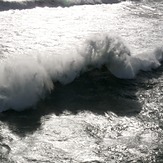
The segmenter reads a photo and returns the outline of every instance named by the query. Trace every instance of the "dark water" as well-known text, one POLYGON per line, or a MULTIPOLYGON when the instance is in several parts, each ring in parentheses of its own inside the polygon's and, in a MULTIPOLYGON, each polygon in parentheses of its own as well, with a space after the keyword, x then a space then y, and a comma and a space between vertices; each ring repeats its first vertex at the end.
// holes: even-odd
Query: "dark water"
POLYGON ((68 7, 76 5, 88 5, 105 4, 112 4, 121 2, 121 0, 78 0, 80 1, 71 0, 67 1, 69 0, 43 0, 21 1, 5 1, 1 0, 0 3, 0 10, 4 10, 19 9, 19 10, 26 9, 31 9, 37 7, 57 7, 59 6, 64 7, 68 7))
MULTIPOLYGON (((51 125, 57 125, 66 123, 63 129, 67 128, 75 132, 75 128, 71 128, 74 124, 67 122, 63 122, 63 120, 71 119, 75 125, 79 123, 80 131, 77 136, 86 139, 88 135, 91 140, 97 140, 90 143, 89 144, 97 146, 94 150, 97 160, 86 161, 91 163, 98 162, 156 162, 161 163, 163 160, 162 136, 163 122, 162 97, 157 93, 161 93, 161 84, 163 67, 161 66, 158 70, 154 70, 150 72, 141 72, 136 79, 130 80, 121 80, 116 78, 110 74, 105 69, 92 71, 85 74, 78 78, 72 83, 65 86, 56 83, 56 88, 46 99, 38 104, 34 110, 29 110, 21 112, 9 111, 1 113, 1 130, 7 126, 10 132, 6 135, 1 134, 1 156, 2 162, 20 162, 17 160, 12 160, 12 151, 16 150, 10 145, 15 141, 12 135, 17 135, 20 139, 20 141, 29 137, 39 130, 47 134, 47 139, 49 138, 48 134, 54 137, 52 138, 61 137, 54 141, 68 141, 68 138, 62 137, 62 133, 59 132, 54 134, 52 130, 44 131, 45 129, 41 126, 49 120, 52 114, 54 115, 51 121, 53 121, 51 125), (94 116, 94 124, 88 120, 90 115, 94 116), (130 127, 128 136, 124 136, 123 133, 130 127), (108 145, 106 138, 109 138, 112 143, 108 145), (84 130, 87 134, 83 137, 82 133, 79 133, 84 130), (81 118, 83 122, 85 125, 81 124, 81 118), (98 116, 101 120, 96 120, 98 116), (107 130, 111 126, 112 130, 107 130), (132 135, 133 130, 136 135, 132 135), (136 117, 136 121, 132 119, 136 117), (101 127, 99 123, 105 123, 101 125, 101 127), (138 131, 140 126, 141 131, 138 131)), ((48 158, 51 154, 47 157, 45 152, 46 158, 51 162, 83 162, 81 161, 69 156, 66 160, 63 155, 59 156, 60 152, 57 148, 51 149, 47 149, 43 147, 43 149, 55 151, 56 157, 48 158)), ((41 148, 38 155, 38 156, 31 160, 29 155, 21 156, 25 159, 21 162, 40 162, 39 157, 38 157, 41 152, 41 148)), ((27 146, 29 142, 26 142, 26 152, 32 148, 27 146)), ((77 142, 76 147, 80 149, 79 156, 82 150, 77 146, 81 144, 77 142)), ((31 146, 40 146, 40 144, 31 144, 31 146)), ((82 153, 82 157, 86 157, 87 154, 82 153)), ((56 126, 55 133, 57 130, 60 126, 56 126)), ((34 135, 33 141, 37 141, 34 135)), ((42 162, 46 162, 48 161, 43 159, 42 162)), ((19 142, 16 147, 19 148, 19 142)), ((70 133, 66 133, 67 137, 70 133)), ((91 146, 87 148, 91 150, 91 146)), ((42 135, 40 132, 40 138, 42 135)))

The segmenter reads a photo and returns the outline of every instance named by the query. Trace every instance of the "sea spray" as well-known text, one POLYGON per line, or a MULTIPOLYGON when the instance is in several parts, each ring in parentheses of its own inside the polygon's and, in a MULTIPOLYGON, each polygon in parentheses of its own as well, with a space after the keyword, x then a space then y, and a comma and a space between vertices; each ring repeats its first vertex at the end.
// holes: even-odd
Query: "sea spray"
POLYGON ((53 83, 58 82, 62 84, 67 84, 71 82, 81 74, 88 71, 98 68, 100 69, 102 66, 106 66, 111 73, 115 76, 119 78, 126 79, 133 79, 140 70, 146 71, 159 67, 163 58, 163 48, 157 48, 153 51, 136 55, 133 55, 122 39, 114 35, 103 34, 99 34, 95 36, 90 36, 85 42, 78 45, 78 49, 75 45, 72 45, 72 48, 66 51, 61 51, 56 54, 47 55, 43 54, 36 57, 28 56, 24 55, 20 56, 9 57, 5 59, 1 60, 0 69, 0 112, 10 109, 12 109, 20 111, 35 106, 40 99, 44 99, 47 93, 54 89, 53 83))
POLYGON ((3 61, 0 65, 0 111, 3 111, 11 108, 18 111, 22 110, 25 108, 33 107, 40 99, 44 97, 46 91, 49 91, 53 89, 53 84, 51 80, 47 74, 45 70, 39 63, 34 61, 32 58, 24 57, 22 58, 21 57, 17 58, 3 61))

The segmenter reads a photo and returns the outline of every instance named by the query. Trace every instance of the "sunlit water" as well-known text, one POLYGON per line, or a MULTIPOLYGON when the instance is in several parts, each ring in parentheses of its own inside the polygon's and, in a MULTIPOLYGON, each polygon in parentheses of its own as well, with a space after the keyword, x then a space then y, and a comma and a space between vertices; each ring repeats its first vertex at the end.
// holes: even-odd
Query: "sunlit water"
POLYGON ((0 94, 0 138, 0 161, 6 163, 38 163, 42 162, 61 163, 107 163, 132 162, 159 163, 163 162, 163 100, 162 96, 163 88, 163 67, 160 63, 162 60, 163 50, 162 46, 163 40, 163 3, 160 1, 151 1, 133 2, 129 1, 111 4, 85 5, 66 7, 48 7, 27 6, 20 8, 21 4, 18 3, 14 11, 12 5, 1 9, 0 16, 0 94))

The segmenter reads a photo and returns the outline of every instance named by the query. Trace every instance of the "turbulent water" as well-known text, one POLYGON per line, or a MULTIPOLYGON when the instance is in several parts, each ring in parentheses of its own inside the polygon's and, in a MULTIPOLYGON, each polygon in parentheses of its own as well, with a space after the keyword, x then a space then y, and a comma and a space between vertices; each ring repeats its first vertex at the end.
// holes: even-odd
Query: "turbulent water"
POLYGON ((0 7, 0 126, 0 162, 5 163, 38 163, 42 162, 61 163, 117 163, 132 162, 159 163, 163 162, 163 100, 162 96, 163 86, 163 68, 162 64, 163 58, 163 2, 160 0, 125 0, 43 0, 15 1, 11 0, 5 1, 0 0, 0 7))

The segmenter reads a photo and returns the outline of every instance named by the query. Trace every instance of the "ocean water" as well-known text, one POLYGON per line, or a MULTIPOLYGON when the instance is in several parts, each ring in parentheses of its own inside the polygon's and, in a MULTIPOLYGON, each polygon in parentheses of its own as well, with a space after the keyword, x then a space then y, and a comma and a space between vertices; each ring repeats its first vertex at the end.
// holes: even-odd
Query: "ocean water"
POLYGON ((159 0, 61 0, 6 0, 0 0, 0 141, 0 162, 5 163, 98 163, 161 163, 163 162, 163 69, 163 1, 159 0))

